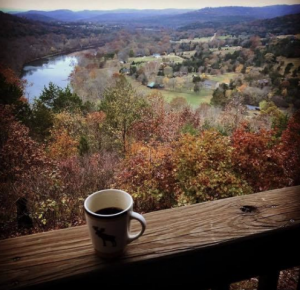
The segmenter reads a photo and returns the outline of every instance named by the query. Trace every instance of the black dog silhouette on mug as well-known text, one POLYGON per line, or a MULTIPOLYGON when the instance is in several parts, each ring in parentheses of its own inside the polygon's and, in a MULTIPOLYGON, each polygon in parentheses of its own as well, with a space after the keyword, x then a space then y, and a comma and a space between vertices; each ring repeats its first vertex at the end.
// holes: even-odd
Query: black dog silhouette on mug
POLYGON ((103 228, 99 229, 98 227, 94 226, 93 227, 95 231, 95 234, 102 239, 103 243, 103 246, 106 247, 107 245, 106 241, 107 242, 111 242, 112 246, 115 247, 117 246, 116 239, 115 241, 115 236, 105 234, 105 229, 103 228))

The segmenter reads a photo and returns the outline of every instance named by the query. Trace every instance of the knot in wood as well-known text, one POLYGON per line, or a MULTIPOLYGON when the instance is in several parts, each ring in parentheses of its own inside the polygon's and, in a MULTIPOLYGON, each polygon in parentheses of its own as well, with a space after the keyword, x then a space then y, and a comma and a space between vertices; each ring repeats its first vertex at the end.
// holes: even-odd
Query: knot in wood
POLYGON ((253 206, 246 205, 240 208, 241 211, 246 213, 255 212, 257 209, 257 207, 253 206))

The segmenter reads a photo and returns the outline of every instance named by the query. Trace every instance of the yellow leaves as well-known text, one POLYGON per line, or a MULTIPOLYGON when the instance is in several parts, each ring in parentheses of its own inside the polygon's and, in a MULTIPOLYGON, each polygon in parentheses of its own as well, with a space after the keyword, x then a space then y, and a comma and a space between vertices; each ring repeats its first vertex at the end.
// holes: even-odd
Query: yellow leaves
POLYGON ((78 148, 79 142, 71 138, 69 134, 68 134, 66 130, 64 130, 60 132, 55 132, 53 141, 48 148, 48 155, 54 159, 59 159, 63 158, 64 159, 78 154, 78 148))
POLYGON ((241 64, 237 66, 235 70, 236 73, 241 73, 242 70, 244 66, 241 64))
POLYGON ((246 74, 248 74, 252 71, 253 67, 254 66, 248 66, 246 69, 246 74))
POLYGON ((54 123, 53 127, 51 131, 51 137, 57 140, 53 142, 58 142, 58 138, 59 140, 60 138, 62 143, 63 138, 67 143, 66 137, 67 138, 66 134, 67 135, 69 136, 69 139, 78 140, 76 141, 80 140, 80 136, 84 135, 86 129, 85 129, 87 125, 86 122, 86 118, 81 114, 83 113, 75 113, 65 112, 65 111, 54 115, 54 123), (59 136, 62 132, 62 134, 61 138, 59 136))
POLYGON ((281 92, 282 95, 286 97, 288 93, 287 88, 283 88, 281 92))
POLYGON ((218 133, 213 131, 205 131, 202 135, 197 137, 189 135, 183 135, 176 145, 172 159, 175 164, 175 169, 174 174, 177 178, 184 195, 189 203, 193 203, 203 201, 217 199, 221 197, 227 197, 240 194, 239 189, 246 193, 251 192, 251 190, 246 183, 242 181, 235 175, 232 161, 232 150, 229 138, 225 137, 218 133))
POLYGON ((208 75, 207 75, 204 73, 203 72, 200 76, 201 79, 204 80, 209 78, 208 75))
POLYGON ((146 211, 153 210, 172 205, 181 205, 232 196, 251 192, 251 188, 245 182, 235 175, 232 160, 233 149, 230 145, 230 139, 214 131, 206 131, 200 136, 195 136, 188 134, 182 135, 179 140, 168 144, 164 143, 155 144, 145 144, 141 142, 137 142, 133 144, 127 154, 118 174, 118 186, 124 188, 133 194, 141 211, 146 211))
POLYGON ((230 98, 233 92, 233 90, 226 90, 225 94, 226 98, 230 98))
POLYGON ((92 69, 89 73, 89 77, 93 79, 95 79, 97 75, 96 69, 92 69))
POLYGON ((142 153, 146 151, 149 151, 148 147, 141 142, 136 142, 132 144, 131 145, 127 153, 128 155, 132 155, 136 154, 140 152, 142 153))
POLYGON ((72 113, 63 111, 54 115, 54 123, 53 127, 51 131, 51 139, 52 141, 49 147, 50 156, 56 159, 60 157, 60 156, 64 158, 75 155, 78 153, 77 147, 82 139, 83 137, 87 142, 89 148, 92 152, 96 149, 98 149, 101 141, 101 130, 106 116, 104 112, 94 112, 90 113, 85 116, 80 112, 72 113), (63 153, 65 147, 67 149, 66 153, 63 153))
POLYGON ((106 116, 105 113, 100 111, 101 112, 93 112, 88 114, 86 118, 88 123, 91 124, 96 124, 94 123, 98 124, 102 123, 105 119, 106 116))

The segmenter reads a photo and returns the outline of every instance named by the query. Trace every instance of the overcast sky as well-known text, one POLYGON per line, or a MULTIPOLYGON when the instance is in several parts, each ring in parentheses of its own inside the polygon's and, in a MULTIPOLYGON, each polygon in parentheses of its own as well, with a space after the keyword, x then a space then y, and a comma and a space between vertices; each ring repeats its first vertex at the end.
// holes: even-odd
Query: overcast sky
POLYGON ((12 0, 0 0, 0 9, 3 10, 46 10, 67 9, 74 10, 98 10, 127 9, 125 8, 134 9, 153 9, 176 8, 184 9, 185 8, 197 9, 206 7, 233 6, 262 6, 282 4, 300 4, 300 0, 247 0, 215 0, 211 1, 191 0, 84 0, 12 0))

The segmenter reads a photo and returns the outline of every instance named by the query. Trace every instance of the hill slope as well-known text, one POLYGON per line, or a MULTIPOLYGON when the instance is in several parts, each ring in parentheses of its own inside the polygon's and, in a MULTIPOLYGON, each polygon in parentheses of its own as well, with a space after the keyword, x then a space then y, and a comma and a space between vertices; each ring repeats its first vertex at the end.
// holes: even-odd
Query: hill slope
POLYGON ((14 15, 23 17, 35 20, 38 15, 42 18, 42 17, 51 18, 55 21, 73 22, 80 21, 91 21, 112 22, 129 21, 127 20, 137 19, 145 17, 163 15, 167 14, 170 15, 175 15, 184 13, 192 11, 192 9, 173 9, 153 10, 149 9, 145 10, 125 9, 119 9, 117 10, 85 10, 76 12, 69 10, 40 11, 34 10, 26 12, 18 13, 14 13, 14 15))
POLYGON ((249 34, 253 34, 265 37, 269 34, 279 35, 296 34, 300 34, 300 13, 296 14, 287 15, 270 19, 262 19, 253 21, 246 23, 223 23, 219 21, 201 22, 197 22, 180 27, 178 31, 198 30, 210 28, 219 31, 226 31, 226 33, 234 35, 239 35, 243 33, 249 34))
POLYGON ((107 11, 103 10, 94 11, 88 10, 80 11, 76 12, 69 10, 41 11, 34 11, 36 10, 14 14, 16 15, 36 20, 39 14, 40 16, 39 21, 44 19, 41 17, 46 17, 44 21, 49 21, 51 19, 58 21, 74 22, 79 21, 88 21, 103 23, 114 23, 133 24, 153 26, 165 26, 179 28, 177 27, 197 22, 201 22, 216 21, 224 23, 249 21, 257 19, 265 19, 300 13, 300 5, 272 5, 274 6, 256 7, 248 7, 234 6, 228 7, 206 8, 194 11, 187 9, 182 9, 142 10, 128 9, 107 11))
POLYGON ((163 19, 156 19, 159 23, 168 26, 175 26, 177 27, 189 24, 195 22, 224 22, 242 22, 249 21, 257 19, 265 19, 277 17, 286 15, 291 14, 295 14, 300 13, 300 5, 273 5, 275 6, 255 7, 241 7, 235 6, 229 7, 207 8, 202 9, 195 11, 179 15, 166 17, 163 19))

